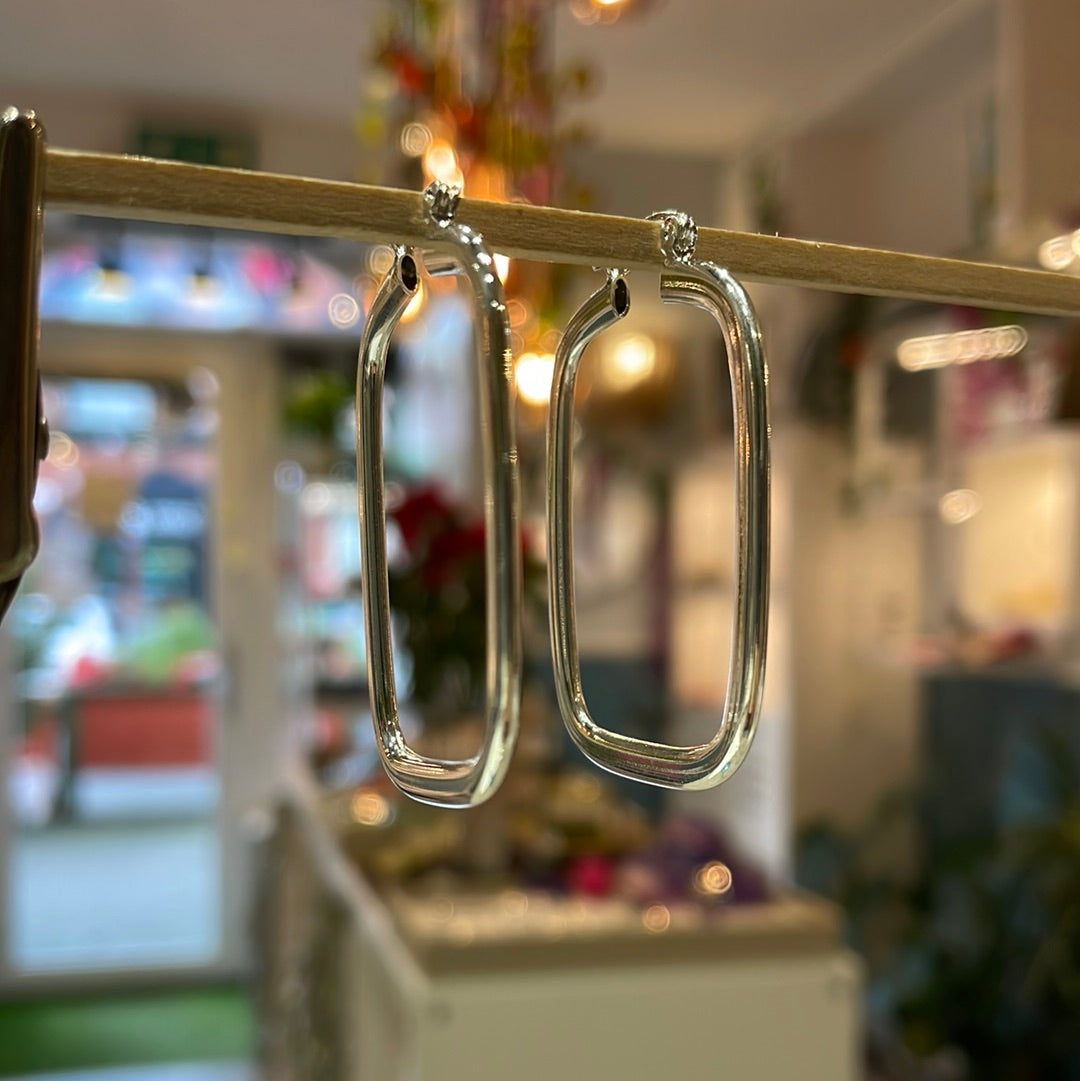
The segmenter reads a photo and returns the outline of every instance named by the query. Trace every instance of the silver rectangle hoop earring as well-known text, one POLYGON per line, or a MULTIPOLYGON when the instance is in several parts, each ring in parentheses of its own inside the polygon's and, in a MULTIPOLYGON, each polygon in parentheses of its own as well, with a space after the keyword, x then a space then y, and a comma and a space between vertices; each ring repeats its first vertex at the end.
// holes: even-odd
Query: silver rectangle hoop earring
POLYGON ((629 291, 624 276, 610 270, 606 284, 584 303, 571 320, 557 351, 548 421, 548 569, 550 630, 557 694, 563 719, 576 745, 594 762, 614 774, 662 787, 687 790, 711 788, 732 776, 749 751, 759 716, 764 683, 769 594, 770 464, 767 369, 756 311, 742 286, 723 267, 694 259, 697 231, 692 217, 670 209, 649 217, 662 223, 661 248, 671 272, 661 276, 660 293, 665 302, 688 304, 710 313, 722 327, 727 343, 734 404, 736 477, 736 586, 727 692, 721 722, 710 742, 683 747, 626 736, 600 726, 590 715, 582 690, 576 628, 571 498, 574 388, 579 364, 587 344, 629 311, 629 291))
MULTIPOLYGON (((389 338, 419 284, 417 257, 411 249, 398 247, 392 267, 375 296, 364 330, 358 363, 356 429, 363 600, 371 704, 380 756, 390 777, 403 792, 422 802, 445 807, 472 807, 492 796, 504 779, 516 741, 519 722, 522 657, 521 606, 522 579, 518 465, 511 392, 510 333, 503 290, 492 258, 478 232, 454 220, 459 194, 457 190, 436 181, 423 193, 436 243, 449 245, 471 285, 478 319, 476 342, 482 419, 485 501, 485 580, 487 596, 485 738, 479 753, 465 760, 444 760, 422 756, 407 745, 400 726, 391 647, 389 587, 387 572, 382 439, 382 394, 389 338)), ((445 274, 450 266, 442 252, 432 258, 432 271, 445 274)))
POLYGON ((23 575, 37 554, 40 534, 32 505, 39 463, 48 450, 48 430, 42 412, 40 382, 37 369, 39 268, 41 262, 46 141, 43 127, 34 115, 11 108, 0 111, 0 620, 7 611, 23 575))

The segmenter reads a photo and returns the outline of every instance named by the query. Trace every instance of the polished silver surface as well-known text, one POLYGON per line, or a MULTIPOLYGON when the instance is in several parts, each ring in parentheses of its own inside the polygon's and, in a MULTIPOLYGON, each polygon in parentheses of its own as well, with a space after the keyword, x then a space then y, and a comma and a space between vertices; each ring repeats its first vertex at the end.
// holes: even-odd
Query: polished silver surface
POLYGON ((22 575, 33 560, 39 547, 39 531, 32 504, 39 461, 47 451, 48 435, 42 413, 37 361, 38 331, 38 288, 42 241, 44 170, 46 145, 44 129, 34 115, 9 108, 0 113, 0 620, 9 606, 22 575))
POLYGON ((743 287, 723 268, 693 259, 696 228, 690 216, 669 210, 656 217, 663 223, 661 247, 672 272, 661 276, 660 291, 664 302, 687 304, 705 310, 718 321, 726 337, 734 403, 736 480, 736 586, 727 692, 719 729, 709 742, 685 748, 619 734, 597 724, 588 711, 581 684, 575 610, 572 507, 573 402, 578 367, 587 344, 626 312, 629 304, 624 278, 611 271, 607 284, 586 301, 572 319, 557 350, 548 423, 548 554, 549 616, 557 695, 563 719, 576 745, 597 764, 615 774, 669 789, 710 789, 733 775, 749 751, 759 716, 764 683, 769 591, 770 467, 767 368, 756 313, 743 287))
MULTIPOLYGON (((364 331, 357 374, 357 447, 362 576, 370 694, 378 745, 387 773, 401 790, 422 802, 449 807, 472 807, 491 797, 505 777, 518 733, 522 658, 521 621, 521 559, 518 460, 512 410, 510 333, 503 290, 490 254, 478 233, 452 219, 457 200, 441 186, 432 185, 424 195, 437 240, 454 252, 471 285, 478 319, 476 334, 482 424, 485 497, 486 665, 484 742, 477 755, 465 760, 439 760, 418 754, 407 745, 400 727, 391 648, 389 594, 387 577, 381 416, 384 373, 389 339, 416 286, 416 257, 410 249, 398 248, 393 267, 375 296, 364 331)), ((448 266, 443 258, 437 268, 444 273, 448 266)))

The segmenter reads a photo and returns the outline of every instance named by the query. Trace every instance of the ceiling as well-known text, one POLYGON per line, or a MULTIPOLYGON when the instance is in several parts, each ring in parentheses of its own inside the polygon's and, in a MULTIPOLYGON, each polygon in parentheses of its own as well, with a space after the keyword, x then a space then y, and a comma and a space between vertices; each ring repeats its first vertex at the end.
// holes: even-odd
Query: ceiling
MULTIPOLYGON (((773 137, 827 116, 858 99, 976 12, 990 7, 990 0, 682 0, 669 0, 611 26, 582 26, 560 4, 556 14, 556 48, 560 60, 587 59, 601 74, 602 86, 582 111, 602 145, 711 156, 745 143, 773 137)), ((394 0, 232 0, 187 0, 177 3, 148 0, 7 0, 0 22, 0 90, 30 86, 200 103, 215 102, 230 109, 308 114, 321 121, 351 118, 360 96, 364 53, 374 20, 394 0)))

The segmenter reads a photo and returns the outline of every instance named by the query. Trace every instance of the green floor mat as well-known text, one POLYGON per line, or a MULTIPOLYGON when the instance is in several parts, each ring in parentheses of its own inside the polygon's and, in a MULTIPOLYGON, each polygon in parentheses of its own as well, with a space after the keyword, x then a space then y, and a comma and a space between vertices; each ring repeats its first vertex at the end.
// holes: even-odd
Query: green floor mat
POLYGON ((250 1058, 254 1052, 255 1022, 250 996, 242 988, 216 988, 108 996, 0 1003, 0 1076, 59 1070, 164 1062, 250 1058))

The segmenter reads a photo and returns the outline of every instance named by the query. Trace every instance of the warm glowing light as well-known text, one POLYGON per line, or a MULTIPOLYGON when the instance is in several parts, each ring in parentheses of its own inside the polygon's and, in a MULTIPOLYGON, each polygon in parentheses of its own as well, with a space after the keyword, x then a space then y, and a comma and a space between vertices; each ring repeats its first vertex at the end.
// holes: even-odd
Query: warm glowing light
POLYGON ((418 282, 416 291, 412 298, 406 306, 401 317, 401 323, 405 324, 414 320, 420 313, 424 305, 426 293, 423 282, 418 282))
POLYGON ((476 923, 467 917, 461 916, 450 921, 447 930, 447 937, 455 944, 461 946, 469 946, 476 938, 476 923))
POLYGON ((530 307, 518 298, 510 298, 507 302, 507 316, 511 327, 516 329, 522 326, 532 318, 532 313, 530 307))
POLYGON ((97 270, 92 288, 95 298, 102 301, 115 302, 121 302, 128 299, 132 292, 132 278, 125 272, 118 269, 101 267, 97 270))
POLYGON ((367 256, 367 265, 370 272, 375 278, 380 278, 386 274, 393 264, 395 256, 392 248, 384 244, 371 248, 367 256))
POLYGON ((500 253, 494 253, 493 258, 497 274, 501 282, 505 283, 510 269, 510 257, 500 253))
POLYGON ((559 345, 561 338, 561 331, 554 327, 550 327, 540 336, 539 344, 542 351, 555 353, 559 345))
POLYGON ((498 202, 506 202, 510 195, 508 188, 506 171, 500 166, 486 163, 481 160, 474 160, 470 168, 468 181, 470 193, 473 197, 498 202))
POLYGON ((339 293, 331 297, 328 306, 328 315, 334 326, 344 329, 354 326, 360 318, 360 309, 356 300, 350 295, 343 293, 339 293))
POLYGON ((615 389, 626 390, 648 379, 652 374, 656 365, 656 351, 655 342, 643 335, 637 334, 625 337, 618 341, 608 355, 604 367, 605 381, 615 389))
POLYGON ((576 18, 587 26, 598 22, 611 23, 617 21, 622 14, 636 6, 629 0, 575 0, 571 4, 571 11, 576 18))
POLYGON ((582 772, 573 777, 568 786, 574 802, 582 804, 590 804, 598 802, 603 795, 604 789, 599 779, 587 773, 582 772))
POLYGON ((432 140, 432 133, 426 125, 416 122, 410 122, 401 130, 400 143, 403 153, 410 157, 419 157, 426 151, 432 140))
POLYGON ((353 820, 360 825, 370 827, 379 827, 387 824, 392 819, 392 808, 386 799, 378 793, 362 791, 355 794, 351 800, 350 807, 353 820))
POLYGON ((938 504, 940 517, 946 524, 957 525, 967 521, 976 515, 982 509, 982 499, 976 491, 969 489, 955 489, 942 496, 938 504))
POLYGON ((527 914, 529 907, 529 899, 526 894, 518 890, 508 890, 501 896, 502 906, 508 915, 517 918, 522 918, 527 914))
POLYGON ((1038 261, 1044 268, 1057 271, 1065 270, 1073 263, 1077 255, 1076 247, 1077 239, 1077 234, 1067 234, 1050 238, 1039 246, 1038 253, 1038 261))
POLYGON ((78 464, 80 456, 79 450, 75 442, 63 431, 53 429, 50 434, 47 462, 60 469, 72 468, 78 464))
POLYGON ((453 148, 445 139, 432 139, 423 153, 423 166, 427 174, 434 179, 450 185, 463 185, 463 179, 456 154, 453 148))
POLYGON ((555 355, 527 352, 520 355, 515 366, 515 383, 519 397, 529 405, 539 406, 547 403, 550 397, 554 368, 555 355))
POLYGON ((919 371, 943 367, 952 364, 964 364, 1013 356, 1022 351, 1028 340, 1027 332, 1020 326, 1010 325, 914 338, 901 342, 897 349, 897 360, 907 371, 919 371))
POLYGON ((193 273, 189 278, 186 291, 186 300, 193 307, 201 309, 212 308, 220 301, 224 294, 224 287, 220 279, 206 272, 193 273))
POLYGON ((390 100, 397 92, 396 81, 392 73, 374 67, 368 75, 365 81, 367 94, 373 101, 385 102, 390 100))
POLYGON ((726 893, 731 889, 733 882, 732 872, 726 865, 718 861, 713 861, 700 868, 694 877, 694 888, 701 894, 708 896, 720 896, 726 893))
POLYGON ((662 933, 670 927, 671 921, 671 913, 667 906, 660 904, 655 904, 648 907, 642 915, 642 922, 646 930, 652 933, 662 933))

